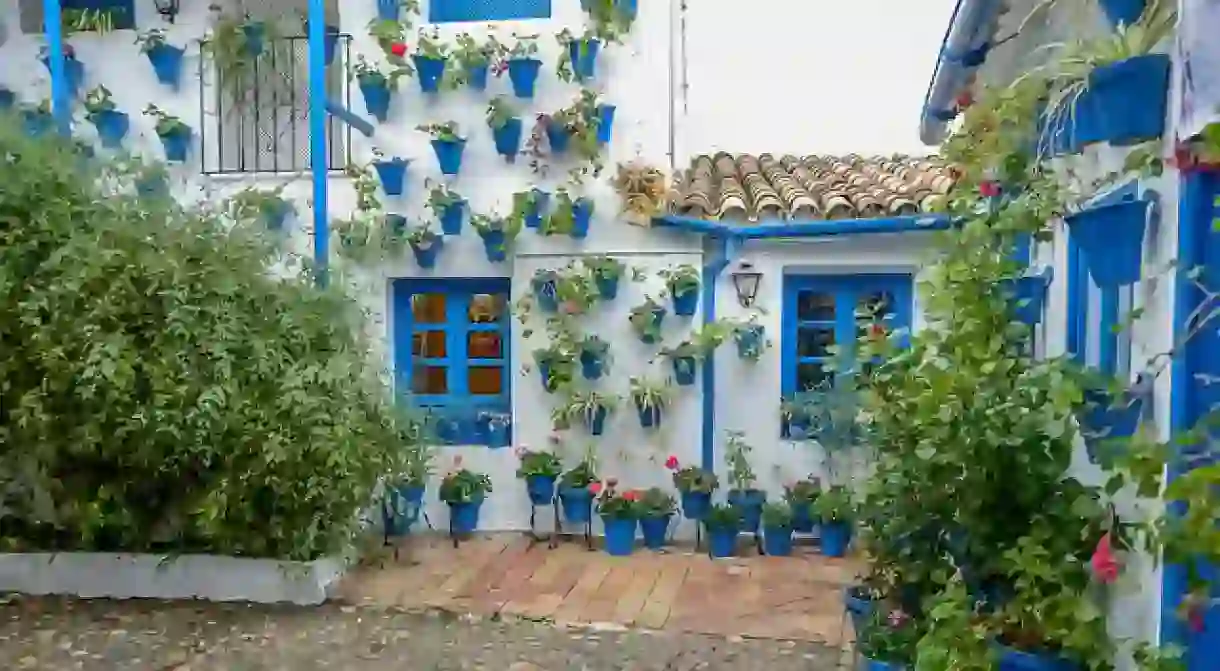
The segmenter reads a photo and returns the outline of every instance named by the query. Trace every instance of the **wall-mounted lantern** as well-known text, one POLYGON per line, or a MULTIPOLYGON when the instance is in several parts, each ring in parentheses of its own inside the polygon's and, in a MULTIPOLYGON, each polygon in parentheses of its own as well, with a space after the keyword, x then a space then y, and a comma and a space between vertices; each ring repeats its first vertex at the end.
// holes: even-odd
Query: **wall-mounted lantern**
POLYGON ((763 274, 757 271, 750 262, 742 262, 736 271, 730 273, 740 305, 747 308, 754 304, 763 274))
POLYGON ((179 12, 180 7, 179 0, 154 0, 154 4, 158 13, 169 23, 174 23, 175 18, 179 12))

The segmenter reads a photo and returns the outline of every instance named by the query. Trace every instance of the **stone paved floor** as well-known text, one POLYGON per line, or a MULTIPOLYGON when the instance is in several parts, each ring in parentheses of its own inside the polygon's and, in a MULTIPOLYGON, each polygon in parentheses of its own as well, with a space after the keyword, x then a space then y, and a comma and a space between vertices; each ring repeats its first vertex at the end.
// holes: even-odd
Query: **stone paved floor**
POLYGON ((629 557, 613 557, 570 541, 552 549, 516 534, 495 534, 476 537, 455 550, 443 536, 421 536, 406 540, 396 561, 391 555, 352 573, 339 590, 338 598, 346 603, 402 607, 406 609, 432 608, 487 617, 504 615, 569 624, 605 623, 625 627, 738 637, 798 640, 838 648, 847 648, 852 636, 842 608, 842 591, 857 573, 852 561, 822 557, 810 548, 800 548, 794 557, 748 557, 712 560, 684 549, 661 553, 642 550, 629 557))

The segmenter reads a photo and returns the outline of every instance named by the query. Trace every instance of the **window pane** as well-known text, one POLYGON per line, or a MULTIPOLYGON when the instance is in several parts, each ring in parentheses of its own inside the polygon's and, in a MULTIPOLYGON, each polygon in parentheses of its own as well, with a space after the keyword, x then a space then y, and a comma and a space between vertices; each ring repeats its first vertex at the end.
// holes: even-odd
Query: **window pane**
POLYGON ((797 332, 797 357, 827 357, 832 355, 829 349, 834 343, 834 331, 832 327, 800 327, 797 332))
POLYGON ((471 296, 468 311, 468 318, 471 323, 495 323, 503 316, 508 297, 503 294, 476 294, 471 296))
POLYGON ((499 395, 503 393, 503 369, 499 366, 471 366, 468 371, 468 390, 473 395, 499 395))
POLYGON ((798 319, 802 321, 833 321, 835 316, 834 301, 833 295, 818 292, 802 291, 798 293, 797 310, 798 319))
POLYGON ((500 332, 492 331, 477 331, 468 333, 467 356, 471 358, 503 358, 502 349, 502 336, 500 332))
POLYGON ((448 393, 447 378, 447 370, 445 366, 420 365, 414 366, 412 374, 412 392, 416 394, 443 395, 448 393))
POLYGON ((861 296, 857 305, 857 317, 863 319, 878 319, 888 317, 893 315, 895 304, 894 296, 888 291, 880 291, 861 296))
POLYGON ((798 365, 797 370, 797 387, 799 391, 807 391, 819 389, 825 385, 832 386, 833 382, 833 373, 829 370, 821 363, 803 363, 798 365))
POLYGON ((413 319, 416 323, 440 324, 445 322, 445 294, 414 294, 411 298, 411 303, 413 319))
POLYGON ((436 358, 442 358, 446 356, 446 337, 445 332, 437 330, 417 331, 412 335, 412 355, 417 357, 436 358))

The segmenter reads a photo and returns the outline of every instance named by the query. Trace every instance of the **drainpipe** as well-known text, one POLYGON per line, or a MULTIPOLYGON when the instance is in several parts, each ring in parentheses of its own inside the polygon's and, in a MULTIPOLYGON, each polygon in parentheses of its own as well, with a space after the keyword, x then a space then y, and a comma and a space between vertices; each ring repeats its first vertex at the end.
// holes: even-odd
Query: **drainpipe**
MULTIPOLYGON (((716 320, 716 286, 718 277, 729 264, 740 248, 740 240, 734 236, 716 236, 711 238, 713 249, 709 259, 702 269, 702 323, 705 328, 716 320)), ((702 375, 702 467, 709 471, 714 471, 715 418, 715 352, 703 359, 702 375)))
MULTIPOLYGON (((321 287, 327 284, 329 243, 327 175, 328 171, 328 157, 325 128, 327 101, 325 87, 325 0, 309 0, 308 15, 309 118, 312 183, 315 277, 321 287)), ((59 0, 45 0, 49 5, 59 0)))
POLYGON ((990 35, 985 32, 1004 7, 999 0, 958 0, 957 4, 943 39, 936 66, 926 94, 920 121, 920 140, 931 146, 943 141, 946 124, 956 116, 955 96, 972 71, 982 64, 990 47, 990 35))
POLYGON ((67 87, 61 24, 61 13, 60 0, 44 0, 44 28, 48 52, 48 63, 51 75, 52 101, 52 112, 59 133, 66 137, 70 135, 71 108, 67 87))

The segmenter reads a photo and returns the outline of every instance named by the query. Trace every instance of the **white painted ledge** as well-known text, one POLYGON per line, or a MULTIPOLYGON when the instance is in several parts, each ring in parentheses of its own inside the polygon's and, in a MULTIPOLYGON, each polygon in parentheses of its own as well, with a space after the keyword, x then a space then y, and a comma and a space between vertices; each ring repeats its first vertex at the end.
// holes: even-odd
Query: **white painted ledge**
POLYGON ((184 555, 175 557, 144 554, 85 553, 0 553, 0 592, 16 592, 34 595, 66 595, 90 598, 126 598, 193 599, 310 605, 322 603, 344 572, 345 562, 336 558, 324 558, 309 562, 252 559, 207 555, 184 555))

